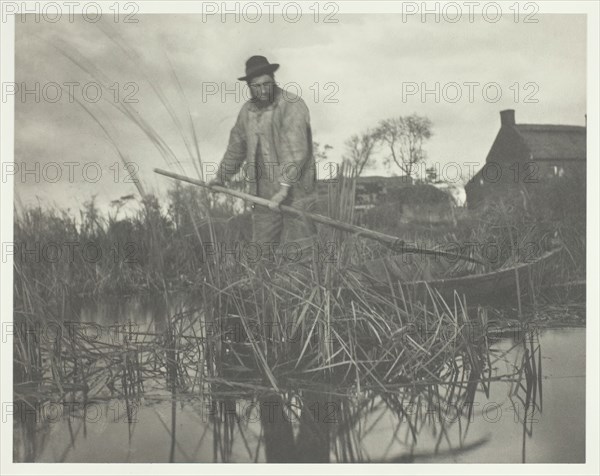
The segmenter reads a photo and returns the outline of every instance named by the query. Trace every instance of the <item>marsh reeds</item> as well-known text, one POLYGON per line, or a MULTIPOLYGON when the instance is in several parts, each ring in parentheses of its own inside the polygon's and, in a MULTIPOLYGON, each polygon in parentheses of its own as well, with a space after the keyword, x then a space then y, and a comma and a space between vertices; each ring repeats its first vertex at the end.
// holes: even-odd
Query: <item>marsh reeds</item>
POLYGON ((446 446, 457 452, 478 447, 466 442, 455 448, 456 431, 465 438, 476 392, 489 393, 489 386, 498 381, 514 381, 516 395, 522 394, 525 407, 539 400, 540 349, 527 347, 522 361, 514 364, 515 370, 502 374, 494 373, 499 359, 491 352, 485 313, 471 314, 458 295, 452 304, 431 291, 430 306, 404 299, 401 288, 384 291, 353 286, 353 277, 339 270, 318 290, 282 281, 285 272, 280 269, 247 287, 244 279, 224 290, 207 285, 195 302, 181 308, 156 329, 121 329, 116 336, 103 329, 101 339, 81 322, 51 322, 56 329, 50 342, 41 329, 35 330, 33 317, 20 316, 29 324, 17 338, 22 381, 15 385, 15 399, 40 403, 62 401, 101 402, 116 398, 126 403, 126 416, 133 428, 136 408, 156 402, 171 402, 171 438, 170 460, 175 461, 177 405, 212 401, 210 419, 215 461, 231 461, 235 436, 244 439, 249 459, 256 459, 260 451, 242 436, 250 430, 234 409, 240 399, 268 407, 276 404, 296 413, 292 423, 284 418, 267 419, 262 413, 260 445, 265 445, 266 459, 273 461, 326 461, 333 455, 340 462, 370 461, 361 444, 378 421, 391 413, 397 421, 390 443, 391 456, 395 442, 409 449, 404 462, 427 457, 427 453, 416 451, 419 434, 431 430, 436 434, 436 444, 429 456, 444 454, 446 446), (214 294, 221 294, 220 314, 212 312, 210 321, 206 317, 217 299, 214 294), (329 336, 317 336, 318 329, 329 329, 329 336), (226 357, 222 350, 228 346, 235 358, 226 357), (271 321, 265 320, 266 309, 276 317, 271 321), (270 321, 268 330, 259 326, 270 321))

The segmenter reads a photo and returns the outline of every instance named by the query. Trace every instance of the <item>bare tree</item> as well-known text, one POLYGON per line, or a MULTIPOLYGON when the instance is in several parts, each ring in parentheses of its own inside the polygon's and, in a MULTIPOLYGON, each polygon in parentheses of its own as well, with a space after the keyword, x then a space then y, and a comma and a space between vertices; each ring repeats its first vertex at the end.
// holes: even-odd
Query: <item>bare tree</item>
POLYGON ((379 140, 377 130, 368 129, 360 134, 354 134, 345 142, 346 152, 343 156, 343 160, 355 167, 357 176, 361 175, 364 169, 370 167, 372 164, 373 152, 379 140))
POLYGON ((415 171, 415 165, 425 160, 426 154, 423 148, 423 143, 432 136, 431 128, 433 123, 426 117, 413 114, 409 116, 403 116, 387 119, 380 122, 376 132, 377 136, 386 149, 390 152, 386 160, 386 165, 396 164, 404 174, 411 177, 415 171))

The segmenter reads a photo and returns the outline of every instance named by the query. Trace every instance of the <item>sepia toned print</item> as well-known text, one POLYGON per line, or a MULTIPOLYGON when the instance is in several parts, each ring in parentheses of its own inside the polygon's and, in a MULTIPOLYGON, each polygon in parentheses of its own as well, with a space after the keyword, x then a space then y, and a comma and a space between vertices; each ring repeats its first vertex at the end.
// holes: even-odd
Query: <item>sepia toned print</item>
POLYGON ((12 367, 1 412, 12 438, 10 471, 25 462, 43 470, 47 463, 123 463, 133 468, 148 463, 235 463, 272 471, 273 463, 329 464, 326 471, 345 471, 341 463, 390 463, 364 470, 409 471, 421 463, 433 472, 457 472, 462 465, 514 464, 525 472, 535 464, 566 464, 556 471, 593 464, 598 458, 586 450, 598 416, 587 411, 591 381, 588 314, 589 248, 590 173, 588 123, 598 118, 589 96, 591 10, 580 4, 557 12, 543 2, 395 2, 369 7, 357 2, 185 2, 171 6, 158 2, 2 3, 2 22, 14 26, 14 79, 2 82, 2 104, 14 110, 14 147, 2 163, 2 188, 10 187, 11 234, 2 237, 3 288, 12 290, 11 313, 2 319, 2 346, 10 348, 12 367))

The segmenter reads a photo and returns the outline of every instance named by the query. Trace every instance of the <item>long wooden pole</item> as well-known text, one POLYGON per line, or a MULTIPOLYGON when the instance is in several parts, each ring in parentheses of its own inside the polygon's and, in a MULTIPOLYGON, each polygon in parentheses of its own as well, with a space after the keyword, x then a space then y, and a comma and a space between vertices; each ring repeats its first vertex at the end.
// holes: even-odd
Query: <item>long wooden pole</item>
MULTIPOLYGON (((289 215, 302 218, 305 217, 318 223, 324 224, 350 233, 372 239, 381 243, 393 250, 399 253, 408 253, 440 256, 455 259, 460 259, 481 264, 481 261, 468 256, 437 250, 432 250, 408 245, 405 241, 397 237, 344 222, 339 221, 326 216, 309 212, 303 211, 287 205, 279 205, 279 210, 289 215)), ((271 208, 277 205, 270 200, 239 191, 220 186, 210 186, 203 181, 186 176, 161 169, 155 167, 154 172, 167 177, 199 186, 204 187, 216 192, 220 192, 249 201, 257 205, 263 206, 271 208)))

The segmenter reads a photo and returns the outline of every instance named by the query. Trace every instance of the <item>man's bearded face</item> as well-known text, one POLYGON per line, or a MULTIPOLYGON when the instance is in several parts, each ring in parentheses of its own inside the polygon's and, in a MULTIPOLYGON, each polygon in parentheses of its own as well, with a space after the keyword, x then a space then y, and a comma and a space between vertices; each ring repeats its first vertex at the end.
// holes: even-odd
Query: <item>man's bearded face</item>
POLYGON ((269 75, 266 74, 252 78, 248 83, 253 100, 261 104, 266 104, 270 103, 274 100, 275 80, 269 75))

